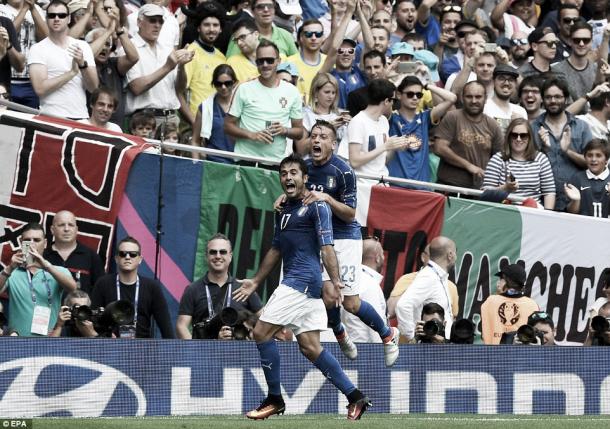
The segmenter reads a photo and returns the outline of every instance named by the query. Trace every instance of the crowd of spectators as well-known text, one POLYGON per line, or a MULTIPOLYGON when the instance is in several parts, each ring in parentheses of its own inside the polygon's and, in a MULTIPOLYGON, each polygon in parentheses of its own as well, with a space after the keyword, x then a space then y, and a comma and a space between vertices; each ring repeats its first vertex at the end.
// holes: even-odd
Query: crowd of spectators
MULTIPOLYGON (((312 126, 318 118, 331 122, 338 130, 337 154, 349 162, 356 172, 483 190, 492 188, 495 201, 514 194, 543 209, 608 217, 609 173, 585 153, 585 147, 595 138, 605 143, 600 149, 607 162, 610 109, 608 46, 610 38, 609 7, 595 0, 561 0, 542 2, 531 0, 476 1, 444 0, 316 0, 306 1, 271 0, 186 2, 163 0, 92 0, 52 1, 10 0, 0 6, 0 96, 48 115, 71 119, 102 129, 204 147, 277 161, 293 151, 307 157, 312 126), (595 187, 582 186, 583 174, 595 187)), ((205 159, 200 152, 178 152, 165 145, 166 153, 205 159)), ((241 159, 210 155, 210 161, 233 163, 241 159)), ((360 181, 359 194, 364 198, 373 182, 360 181)))

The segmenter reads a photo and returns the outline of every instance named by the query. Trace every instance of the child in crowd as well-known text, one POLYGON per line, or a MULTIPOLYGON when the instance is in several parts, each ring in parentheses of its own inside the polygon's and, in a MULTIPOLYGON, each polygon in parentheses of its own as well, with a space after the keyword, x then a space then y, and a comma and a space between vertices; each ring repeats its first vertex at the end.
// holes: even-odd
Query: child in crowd
POLYGON ((129 130, 130 128, 130 134, 140 137, 145 138, 152 138, 155 133, 156 124, 155 117, 151 113, 143 112, 135 112, 131 118, 130 123, 129 130))
POLYGON ((604 140, 594 139, 584 147, 584 155, 587 166, 587 170, 576 173, 565 186, 565 192, 570 201, 567 207, 567 212, 596 217, 608 218, 610 214, 610 172, 607 165, 609 156, 608 144, 604 140))
MULTIPOLYGON (((155 139, 167 143, 177 144, 181 143, 180 134, 177 127, 174 123, 169 122, 163 126, 158 127, 155 134, 155 139)), ((182 156, 182 152, 172 148, 164 146, 163 149, 163 153, 171 155, 182 156)))

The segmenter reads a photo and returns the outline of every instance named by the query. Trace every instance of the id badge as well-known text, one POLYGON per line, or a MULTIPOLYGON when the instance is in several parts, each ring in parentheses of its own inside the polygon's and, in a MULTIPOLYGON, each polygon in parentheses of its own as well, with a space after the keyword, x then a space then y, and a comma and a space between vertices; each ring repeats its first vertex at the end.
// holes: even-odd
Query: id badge
POLYGON ((46 336, 48 336, 49 330, 49 325, 51 313, 51 309, 49 307, 39 306, 35 306, 34 309, 32 322, 31 329, 31 333, 46 336))
POLYGON ((120 338, 127 339, 135 339, 136 337, 136 333, 135 326, 131 325, 121 325, 120 324, 119 329, 120 338))

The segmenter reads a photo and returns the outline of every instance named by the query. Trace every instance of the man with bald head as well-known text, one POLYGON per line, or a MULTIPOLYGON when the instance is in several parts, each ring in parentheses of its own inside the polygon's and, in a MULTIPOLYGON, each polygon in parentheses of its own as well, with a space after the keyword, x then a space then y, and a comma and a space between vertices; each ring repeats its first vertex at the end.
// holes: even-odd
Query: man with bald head
MULTIPOLYGON (((384 294, 380 284, 383 277, 381 273, 384 263, 384 251, 380 243, 376 237, 368 237, 363 240, 362 263, 360 267, 362 271, 360 278, 360 299, 369 303, 384 321, 386 321, 386 304, 384 294)), ((344 326, 353 342, 360 343, 378 343, 382 342, 379 334, 365 323, 357 316, 342 309, 341 314, 344 326)))
POLYGON ((97 279, 105 274, 104 268, 100 257, 96 252, 77 241, 78 228, 75 215, 71 212, 63 209, 54 216, 51 230, 54 240, 50 247, 45 249, 44 256, 51 264, 64 267, 68 269, 81 289, 90 294, 97 279))
POLYGON ((455 315, 452 310, 452 299, 448 284, 448 272, 454 267, 457 256, 456 244, 447 237, 440 236, 433 239, 430 243, 430 259, 426 266, 420 270, 412 284, 401 297, 396 305, 396 314, 398 321, 398 326, 401 333, 407 340, 413 339, 416 325, 420 317, 424 305, 433 302, 439 304, 445 311, 446 328, 445 332, 449 335, 455 315))

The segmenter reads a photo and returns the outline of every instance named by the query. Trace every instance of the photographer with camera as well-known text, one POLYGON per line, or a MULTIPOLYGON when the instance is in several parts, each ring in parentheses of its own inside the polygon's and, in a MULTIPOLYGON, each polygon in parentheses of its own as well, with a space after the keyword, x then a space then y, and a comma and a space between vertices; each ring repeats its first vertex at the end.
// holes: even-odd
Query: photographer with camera
POLYGON ((511 264, 505 266, 495 275, 499 277, 497 284, 498 294, 489 296, 481 306, 481 327, 483 342, 487 344, 500 344, 504 333, 516 331, 523 325, 527 324, 528 317, 534 312, 539 310, 538 304, 532 299, 524 294, 526 275, 525 269, 520 264, 511 264))
POLYGON ((603 304, 596 315, 589 320, 589 330, 587 338, 583 344, 585 346, 606 346, 610 345, 610 302, 603 304))
POLYGON ((533 328, 538 336, 541 338, 543 346, 551 346, 555 345, 555 341, 556 329, 553 320, 549 314, 544 311, 534 311, 528 318, 527 324, 533 328))
POLYGON ((432 302, 424 305, 422 310, 421 317, 422 320, 418 321, 415 328, 415 337, 409 342, 414 343, 421 343, 444 344, 447 342, 445 335, 445 312, 442 306, 436 303, 432 302))
MULTIPOLYGON (((95 283, 91 299, 94 308, 106 307, 118 301, 133 305, 134 315, 119 323, 119 334, 121 338, 150 338, 154 336, 152 321, 153 317, 163 338, 174 338, 168 307, 162 290, 162 286, 158 281, 138 275, 138 266, 142 263, 141 244, 134 237, 125 237, 118 244, 115 258, 117 269, 117 274, 110 274, 102 277, 95 283)), ((123 314, 127 313, 126 309, 121 309, 123 314)))
POLYGON ((28 223, 23 227, 20 239, 21 248, 12 255, 10 264, 0 272, 0 292, 9 291, 9 329, 15 330, 20 336, 47 336, 57 318, 60 306, 62 291, 70 292, 76 289, 76 284, 70 273, 66 268, 53 265, 42 256, 47 244, 43 227, 36 223, 28 223))
POLYGON ((50 337, 97 337, 99 336, 93 324, 92 320, 80 320, 85 317, 79 317, 78 311, 81 306, 91 307, 91 301, 89 295, 83 290, 77 289, 66 296, 64 300, 64 304, 61 308, 54 328, 49 334, 50 337))
POLYGON ((257 313, 262 309, 262 304, 258 295, 254 293, 244 302, 237 302, 232 299, 232 294, 239 286, 229 272, 229 267, 232 260, 232 248, 230 240, 223 234, 217 233, 208 240, 206 247, 206 259, 208 270, 204 276, 191 284, 186 288, 181 299, 176 324, 176 334, 179 339, 217 339, 222 340, 243 339, 244 328, 249 324, 247 320, 251 318, 251 313, 257 313), (188 329, 192 326, 192 332, 188 329))

